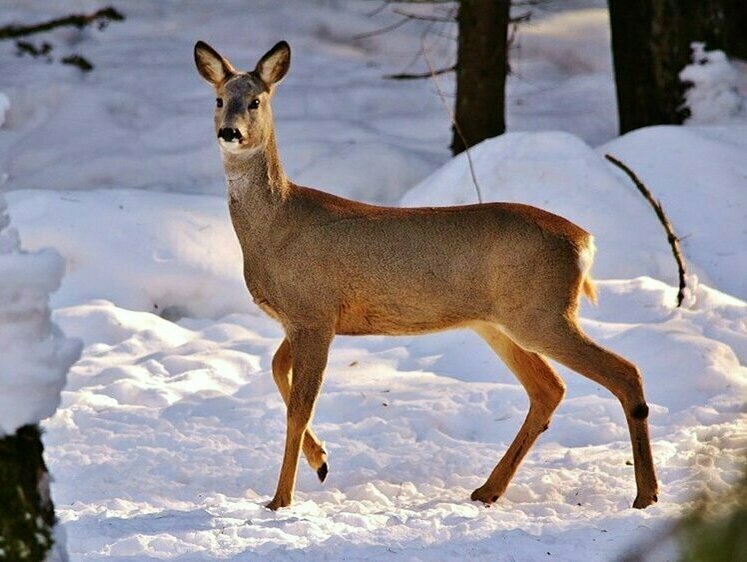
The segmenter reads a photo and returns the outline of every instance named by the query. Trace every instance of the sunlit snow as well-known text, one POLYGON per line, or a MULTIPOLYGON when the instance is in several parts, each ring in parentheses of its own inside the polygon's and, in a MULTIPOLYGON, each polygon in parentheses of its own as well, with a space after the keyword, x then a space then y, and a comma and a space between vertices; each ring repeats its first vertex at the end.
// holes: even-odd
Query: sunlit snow
MULTIPOLYGON (((326 1, 121 2, 128 19, 104 31, 55 31, 56 50, 79 50, 96 65, 92 72, 15 57, 12 42, 1 43, 0 104, 0 183, 14 227, 28 251, 53 246, 66 260, 66 274, 52 301, 54 320, 68 336, 84 340, 83 356, 71 370, 58 412, 44 424, 47 461, 55 480, 52 491, 72 560, 383 560, 610 560, 664 530, 700 493, 725 491, 744 471, 747 357, 747 122, 740 112, 714 125, 648 128, 617 138, 608 26, 603 2, 574 2, 590 8, 542 12, 520 32, 508 85, 508 134, 473 148, 475 171, 487 200, 524 201, 566 216, 595 234, 598 250, 592 274, 598 281, 600 304, 582 307, 583 327, 594 339, 634 361, 644 374, 660 488, 659 503, 643 511, 629 508, 635 495, 631 448, 621 406, 605 389, 561 368, 569 393, 502 499, 490 509, 469 500, 518 431, 528 406, 527 394, 489 348, 469 331, 416 338, 340 337, 335 342, 313 425, 330 454, 330 473, 324 485, 302 461, 294 506, 274 513, 262 507, 274 493, 285 433, 285 410, 268 369, 282 330, 253 306, 242 281, 241 254, 228 218, 220 156, 212 127, 213 95, 193 68, 193 42, 205 39, 245 69, 280 38, 293 47, 293 66, 273 99, 280 153, 293 180, 367 202, 398 205, 446 205, 476 200, 465 156, 449 160, 450 123, 431 81, 391 82, 380 77, 405 69, 419 50, 426 23, 415 21, 386 34, 351 40, 399 19, 373 2, 326 1), (689 290, 682 308, 675 308, 676 268, 660 224, 628 179, 602 157, 609 151, 630 165, 662 201, 680 237, 689 268, 689 290)), ((30 22, 93 8, 90 1, 8 0, 0 20, 30 22)), ((438 34, 426 37, 434 65, 453 64, 455 43, 438 34)), ((738 95, 747 92, 745 65, 736 62, 738 95)), ((452 77, 441 75, 441 88, 453 93, 452 77)))

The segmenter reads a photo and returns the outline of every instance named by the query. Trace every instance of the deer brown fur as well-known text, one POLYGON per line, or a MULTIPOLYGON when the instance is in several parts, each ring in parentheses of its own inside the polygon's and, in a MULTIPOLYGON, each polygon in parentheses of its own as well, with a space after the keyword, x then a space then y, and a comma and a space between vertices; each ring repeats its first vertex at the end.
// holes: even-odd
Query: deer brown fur
POLYGON ((527 205, 504 203, 435 208, 387 208, 360 203, 294 184, 285 177, 277 151, 270 100, 275 87, 290 67, 290 49, 286 42, 277 43, 260 61, 252 72, 240 72, 208 45, 198 41, 194 52, 199 73, 216 89, 215 125, 228 184, 230 216, 243 252, 245 282, 257 305, 282 325, 286 335, 272 362, 273 375, 287 408, 287 430, 284 455, 277 490, 268 507, 274 510, 291 504, 301 449, 322 481, 327 475, 327 453, 310 425, 333 337, 337 334, 421 334, 456 328, 470 328, 479 334, 503 360, 528 392, 531 407, 521 430, 483 486, 474 491, 471 498, 491 505, 502 495, 526 453, 548 424, 566 389, 546 358, 551 358, 607 387, 622 402, 631 435, 638 493, 633 507, 643 508, 657 500, 657 485, 650 447, 641 375, 633 364, 592 342, 579 328, 577 314, 581 292, 594 299, 594 290, 589 274, 594 248, 592 236, 566 219, 527 205))

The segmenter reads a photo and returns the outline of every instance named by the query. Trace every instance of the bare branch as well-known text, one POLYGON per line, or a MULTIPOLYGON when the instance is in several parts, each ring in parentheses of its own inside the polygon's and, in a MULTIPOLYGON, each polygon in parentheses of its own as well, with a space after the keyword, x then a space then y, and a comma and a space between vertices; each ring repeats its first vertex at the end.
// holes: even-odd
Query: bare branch
POLYGON ((432 79, 437 90, 437 92, 444 108, 449 116, 455 130, 460 137, 464 145, 470 171, 479 203, 483 203, 481 189, 477 179, 468 144, 455 117, 453 112, 449 106, 441 89, 434 70, 427 53, 424 44, 420 44, 423 56, 430 71, 432 79))
POLYGON ((456 70, 456 65, 452 65, 452 66, 422 73, 408 73, 390 74, 382 76, 384 79, 401 80, 408 80, 429 78, 433 76, 448 73, 456 70))
MULTIPOLYGON (((379 29, 354 36, 352 40, 358 40, 386 33, 400 27, 409 21, 427 21, 433 23, 456 23, 457 9, 443 9, 439 10, 443 15, 417 14, 394 7, 392 12, 403 17, 399 21, 379 29)), ((384 0, 384 4, 378 7, 368 15, 374 15, 379 13, 384 5, 402 3, 406 4, 443 3, 452 3, 452 0, 445 0, 441 2, 437 0, 384 0)), ((532 12, 528 12, 509 18, 509 22, 513 27, 511 42, 516 32, 518 24, 525 23, 531 20, 532 12)), ((403 73, 402 75, 388 75, 384 78, 393 79, 406 79, 427 78, 431 74, 414 75, 410 76, 403 73)), ((548 0, 527 0, 523 2, 513 3, 513 5, 534 5, 548 0)), ((435 33, 456 41, 456 36, 446 34, 435 33)))
POLYGON ((610 154, 605 154, 605 158, 612 163, 625 172, 654 210, 659 220, 663 226, 667 234, 667 238, 678 266, 679 284, 679 290, 677 296, 677 307, 680 307, 684 298, 684 291, 686 287, 685 277, 686 273, 684 261, 679 244, 680 239, 675 234, 672 226, 664 211, 660 201, 656 200, 648 189, 632 170, 622 162, 610 154))
POLYGON ((402 18, 402 19, 388 26, 383 27, 373 31, 353 36, 352 40, 358 40, 367 38, 378 35, 383 34, 398 28, 405 24, 413 20, 406 18, 402 18))
POLYGON ((512 24, 517 25, 521 23, 525 23, 530 21, 534 12, 529 11, 522 14, 515 16, 509 18, 509 23, 512 24))
POLYGON ((368 17, 372 17, 379 14, 382 11, 387 7, 388 3, 386 0, 382 0, 380 5, 372 10, 365 15, 368 17))
MULTIPOLYGON (((447 13, 449 15, 438 16, 440 15, 421 14, 417 14, 396 8, 392 8, 392 12, 407 18, 417 20, 451 23, 456 23, 456 10, 452 10, 447 13)), ((515 24, 525 23, 531 20, 532 14, 532 10, 516 16, 511 16, 508 23, 515 24)))
POLYGON ((51 57, 50 54, 53 49, 53 46, 47 42, 44 42, 39 46, 27 41, 17 40, 16 43, 17 52, 19 56, 28 54, 35 58, 41 56, 51 61, 51 57))
POLYGON ((11 25, 0 28, 0 40, 5 40, 39 33, 51 30, 58 27, 67 26, 73 26, 80 29, 88 25, 97 24, 100 28, 104 27, 111 21, 121 21, 125 19, 124 15, 112 7, 107 7, 90 14, 75 14, 38 24, 25 26, 19 25, 11 25))
POLYGON ((396 8, 392 8, 392 12, 410 19, 429 21, 442 22, 455 22, 455 15, 448 16, 426 15, 416 14, 409 12, 396 8))
POLYGON ((453 4, 455 0, 384 0, 389 4, 449 4, 453 4))
POLYGON ((92 63, 82 56, 77 54, 73 54, 63 58, 59 60, 63 64, 74 66, 78 68, 84 72, 90 72, 94 67, 92 63))
POLYGON ((511 4, 513 8, 514 7, 535 6, 548 5, 555 0, 513 0, 511 4))

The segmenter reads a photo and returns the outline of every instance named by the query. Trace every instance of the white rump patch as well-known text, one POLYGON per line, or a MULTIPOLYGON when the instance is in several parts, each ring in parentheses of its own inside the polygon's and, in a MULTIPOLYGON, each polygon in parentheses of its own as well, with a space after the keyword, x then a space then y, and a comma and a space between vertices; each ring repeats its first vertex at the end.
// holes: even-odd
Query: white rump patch
POLYGON ((590 236, 587 245, 579 252, 578 261, 579 269, 583 276, 586 276, 589 272, 593 263, 596 250, 596 248, 593 236, 590 236))

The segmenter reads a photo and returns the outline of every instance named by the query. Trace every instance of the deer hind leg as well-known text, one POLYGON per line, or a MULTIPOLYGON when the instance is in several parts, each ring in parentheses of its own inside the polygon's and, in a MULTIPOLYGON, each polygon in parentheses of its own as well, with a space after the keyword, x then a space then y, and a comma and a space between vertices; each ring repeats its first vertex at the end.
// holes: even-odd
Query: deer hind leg
POLYGON ((312 417, 315 404, 320 391, 330 343, 332 338, 331 331, 302 329, 295 331, 289 336, 293 351, 292 356, 292 364, 293 378, 287 403, 287 429, 283 460, 275 495, 267 507, 273 510, 291 505, 292 501, 296 478, 300 451, 312 417))
POLYGON ((565 384, 542 356, 523 349, 492 324, 481 324, 474 329, 501 358, 525 388, 530 398, 530 406, 528 414, 517 435, 484 484, 472 493, 471 499, 481 501, 488 505, 496 501, 503 494, 522 461, 540 434, 548 428, 551 417, 565 394, 565 384))
POLYGON ((632 445, 637 493, 633 508, 644 508, 657 501, 657 483, 651 450, 647 420, 649 410, 645 400, 641 376, 637 368, 632 363, 612 352, 599 346, 586 336, 573 319, 564 318, 556 325, 540 331, 545 341, 537 346, 542 353, 587 377, 608 389, 621 402, 626 418, 632 445))
MULTIPOLYGON (((273 377, 284 402, 287 408, 290 396, 292 383, 292 355, 290 342, 286 337, 283 341, 273 357, 272 364, 273 377)), ((315 434, 310 425, 304 433, 302 449, 309 465, 315 470, 320 481, 323 483, 328 473, 327 453, 322 442, 315 434)))

